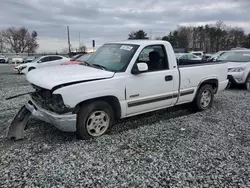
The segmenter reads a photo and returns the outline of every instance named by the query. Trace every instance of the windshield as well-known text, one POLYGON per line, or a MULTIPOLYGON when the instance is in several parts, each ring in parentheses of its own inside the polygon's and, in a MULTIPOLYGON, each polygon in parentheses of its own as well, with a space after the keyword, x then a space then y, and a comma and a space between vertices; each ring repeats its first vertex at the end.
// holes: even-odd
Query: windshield
POLYGON ((90 58, 92 54, 84 54, 86 55, 81 55, 81 56, 75 59, 75 61, 85 62, 90 58))
POLYGON ((102 67, 109 71, 118 72, 124 72, 126 69, 129 63, 139 46, 140 45, 124 44, 105 44, 99 48, 87 61, 87 62, 90 66, 94 65, 92 66, 102 67))
POLYGON ((250 51, 229 51, 231 52, 227 52, 221 55, 217 60, 218 61, 234 62, 250 62, 250 51))
MULTIPOLYGON (((28 63, 34 63, 40 59, 40 57, 36 57, 30 62, 28 63)), ((25 62, 24 61, 24 63, 25 63, 25 62)))

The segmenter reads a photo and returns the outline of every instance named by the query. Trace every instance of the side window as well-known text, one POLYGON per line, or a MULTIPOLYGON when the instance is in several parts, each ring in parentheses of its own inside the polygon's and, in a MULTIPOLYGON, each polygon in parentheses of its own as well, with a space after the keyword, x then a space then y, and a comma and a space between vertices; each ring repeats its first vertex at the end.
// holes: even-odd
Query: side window
POLYGON ((178 59, 187 59, 187 55, 183 55, 178 59))
POLYGON ((47 62, 52 60, 50 58, 49 56, 47 57, 45 57, 40 60, 41 63, 47 62))
POLYGON ((189 60, 194 58, 196 57, 192 54, 188 54, 187 56, 189 57, 186 59, 190 59, 189 60))
POLYGON ((168 60, 167 55, 165 49, 163 45, 154 45, 146 47, 145 47, 140 54, 138 58, 137 62, 143 62, 147 63, 148 67, 148 72, 155 71, 157 71, 164 70, 169 68, 168 64, 168 60))
POLYGON ((63 58, 59 56, 51 56, 50 59, 51 57, 51 61, 59 60, 63 58))

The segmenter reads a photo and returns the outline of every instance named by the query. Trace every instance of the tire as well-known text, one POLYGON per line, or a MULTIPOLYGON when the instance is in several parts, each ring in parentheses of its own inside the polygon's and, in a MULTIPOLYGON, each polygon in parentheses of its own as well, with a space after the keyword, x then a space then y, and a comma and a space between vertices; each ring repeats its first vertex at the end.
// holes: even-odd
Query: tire
POLYGON ((246 88, 249 92, 250 90, 250 74, 249 74, 246 80, 245 85, 245 90, 246 88))
POLYGON ((28 70, 29 73, 30 71, 35 69, 35 67, 30 67, 28 70))
POLYGON ((107 102, 103 101, 95 101, 87 103, 86 103, 82 105, 77 115, 76 130, 77 138, 80 139, 85 139, 83 140, 89 139, 100 136, 108 132, 108 131, 111 127, 113 125, 114 119, 114 112, 112 108, 107 102))
POLYGON ((201 111, 209 109, 212 105, 213 104, 214 94, 214 90, 211 85, 208 84, 201 86, 199 89, 194 102, 195 108, 196 110, 201 111))

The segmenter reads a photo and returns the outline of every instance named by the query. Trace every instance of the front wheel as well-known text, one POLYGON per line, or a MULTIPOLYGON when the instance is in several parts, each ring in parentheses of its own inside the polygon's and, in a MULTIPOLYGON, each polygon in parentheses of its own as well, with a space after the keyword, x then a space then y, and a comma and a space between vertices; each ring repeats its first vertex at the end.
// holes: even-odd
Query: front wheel
POLYGON ((205 110, 211 107, 213 102, 214 95, 214 91, 211 85, 207 84, 202 86, 201 87, 198 91, 196 98, 194 102, 196 108, 200 111, 205 110))
POLYGON ((76 126, 77 128, 77 132, 76 132, 79 139, 88 139, 100 136, 104 134, 109 130, 112 125, 114 121, 114 113, 112 108, 107 102, 103 101, 96 101, 92 102, 83 104, 81 108, 77 115, 77 122, 76 126))
POLYGON ((249 91, 250 91, 250 74, 249 74, 246 80, 245 84, 245 88, 249 91))

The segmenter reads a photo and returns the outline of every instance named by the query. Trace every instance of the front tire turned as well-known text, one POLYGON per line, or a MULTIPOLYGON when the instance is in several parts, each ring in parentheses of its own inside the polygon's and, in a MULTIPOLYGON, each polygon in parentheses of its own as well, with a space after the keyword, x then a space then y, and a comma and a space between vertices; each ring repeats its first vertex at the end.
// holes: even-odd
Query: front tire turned
POLYGON ((245 85, 245 89, 249 91, 250 91, 250 74, 249 74, 246 80, 245 85))
POLYGON ((76 125, 77 131, 76 129, 77 138, 85 140, 100 136, 106 133, 112 127, 114 120, 114 112, 112 108, 107 102, 103 101, 94 101, 92 102, 88 102, 83 104, 80 109, 77 115, 77 120, 76 125))
POLYGON ((194 102, 195 108, 199 111, 207 110, 208 109, 212 106, 214 97, 214 90, 212 86, 208 84, 201 86, 200 89, 199 89, 194 102))

